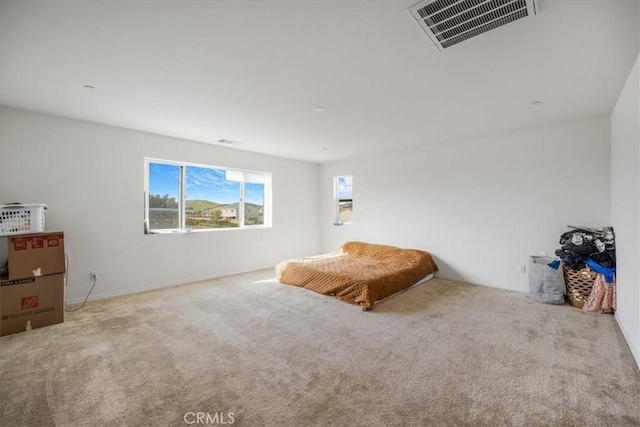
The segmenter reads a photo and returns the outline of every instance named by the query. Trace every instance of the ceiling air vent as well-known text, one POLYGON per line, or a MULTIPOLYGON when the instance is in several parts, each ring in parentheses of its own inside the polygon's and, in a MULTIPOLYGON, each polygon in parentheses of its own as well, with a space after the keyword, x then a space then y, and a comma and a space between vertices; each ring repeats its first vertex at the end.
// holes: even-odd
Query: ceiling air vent
POLYGON ((441 51, 461 42, 520 19, 535 15, 535 0, 425 0, 408 9, 440 51, 441 51))

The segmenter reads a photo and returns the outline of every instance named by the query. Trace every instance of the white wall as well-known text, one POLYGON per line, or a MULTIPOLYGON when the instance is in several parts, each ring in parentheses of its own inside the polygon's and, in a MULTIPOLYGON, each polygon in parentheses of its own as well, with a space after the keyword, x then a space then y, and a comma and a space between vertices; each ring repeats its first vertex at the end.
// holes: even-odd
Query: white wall
POLYGON ((321 246, 323 251, 334 250, 347 240, 359 240, 428 250, 434 255, 441 271, 438 276, 461 279, 474 283, 520 291, 528 291, 528 275, 519 273, 519 265, 528 264, 528 255, 543 251, 551 253, 557 248, 560 234, 568 230, 567 225, 607 226, 610 222, 610 122, 605 117, 431 145, 321 165, 319 182, 321 246), (336 175, 353 175, 353 225, 332 227, 332 178, 336 175))
POLYGON ((640 197, 640 84, 640 56, 639 56, 621 93, 611 117, 612 145, 612 221, 616 234, 617 268, 617 305, 616 319, 637 362, 640 367, 640 197))
POLYGON ((135 131, 6 108, 0 110, 0 202, 42 202, 47 204, 46 230, 65 232, 65 243, 70 262, 67 301, 74 301, 84 297, 89 288, 89 271, 98 271, 100 278, 92 296, 103 296, 163 285, 181 283, 268 267, 286 258, 317 253, 319 249, 317 226, 317 165, 135 131), (159 235, 143 235, 144 157, 175 160, 271 172, 273 183, 273 229, 225 230, 202 233, 159 235))

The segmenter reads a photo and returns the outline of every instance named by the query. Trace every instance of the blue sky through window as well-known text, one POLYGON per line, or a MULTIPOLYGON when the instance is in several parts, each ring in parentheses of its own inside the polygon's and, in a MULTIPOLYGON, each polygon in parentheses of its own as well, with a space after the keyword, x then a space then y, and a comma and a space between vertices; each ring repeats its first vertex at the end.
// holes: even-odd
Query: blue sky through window
MULTIPOLYGON (((186 166, 186 200, 206 200, 217 203, 224 204, 238 203, 240 196, 240 183, 227 181, 225 170, 190 166, 186 166)), ((180 166, 156 163, 149 163, 149 191, 151 195, 163 195, 167 194, 177 200, 179 192, 180 166)), ((245 202, 264 205, 264 184, 255 184, 245 183, 245 202)))
POLYGON ((337 180, 338 192, 338 198, 352 199, 352 176, 339 176, 337 180))
POLYGON ((240 183, 226 181, 226 175, 225 170, 198 167, 186 166, 186 200, 206 200, 217 203, 225 204, 238 203, 240 195, 240 183))
POLYGON ((163 195, 167 194, 171 197, 178 199, 180 179, 180 167, 175 165, 171 165, 155 163, 149 163, 149 193, 152 195, 163 195))
POLYGON ((260 206, 264 205, 264 184, 260 184, 246 183, 245 186, 245 201, 248 203, 252 203, 260 206))

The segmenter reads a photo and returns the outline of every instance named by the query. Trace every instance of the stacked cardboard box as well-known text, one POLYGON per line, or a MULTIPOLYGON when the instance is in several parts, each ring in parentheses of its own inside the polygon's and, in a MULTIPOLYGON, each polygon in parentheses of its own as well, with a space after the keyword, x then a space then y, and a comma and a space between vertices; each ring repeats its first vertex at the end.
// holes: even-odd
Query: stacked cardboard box
POLYGON ((63 322, 64 318, 64 277, 65 267, 64 244, 64 236, 62 232, 55 232, 12 236, 7 238, 8 276, 0 278, 0 336, 37 328, 63 322))

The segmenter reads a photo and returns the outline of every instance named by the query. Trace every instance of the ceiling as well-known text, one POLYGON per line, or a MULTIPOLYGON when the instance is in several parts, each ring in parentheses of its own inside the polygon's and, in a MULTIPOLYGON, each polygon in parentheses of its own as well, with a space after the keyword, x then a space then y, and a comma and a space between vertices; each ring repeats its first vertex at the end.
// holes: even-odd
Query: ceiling
POLYGON ((220 138, 235 141, 234 148, 319 163, 371 153, 610 113, 639 51, 639 0, 537 1, 538 15, 506 25, 440 53, 407 10, 418 1, 66 1, 2 1, 0 7, 0 105, 30 110, 219 145, 220 138), (325 112, 312 111, 321 105, 325 112))

